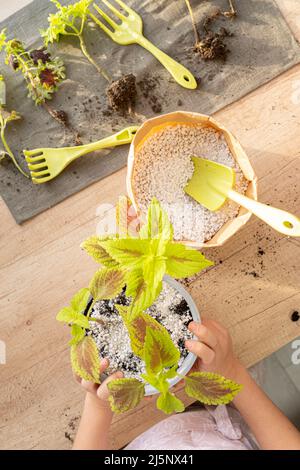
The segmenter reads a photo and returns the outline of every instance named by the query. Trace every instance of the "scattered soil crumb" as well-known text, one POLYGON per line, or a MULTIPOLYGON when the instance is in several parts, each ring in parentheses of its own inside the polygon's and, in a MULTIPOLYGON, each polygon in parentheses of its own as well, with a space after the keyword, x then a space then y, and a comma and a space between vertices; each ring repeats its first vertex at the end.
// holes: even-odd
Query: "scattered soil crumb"
POLYGON ((253 271, 249 272, 245 272, 246 275, 250 275, 254 277, 255 278, 256 278, 260 277, 258 273, 256 271, 253 271))
POLYGON ((132 74, 128 74, 115 81, 110 84, 106 90, 107 95, 110 107, 115 111, 120 112, 124 114, 132 112, 135 106, 136 97, 137 93, 136 84, 136 76, 132 74))
POLYGON ((71 436, 69 432, 65 432, 64 434, 65 438, 71 442, 72 443, 74 442, 74 438, 71 436))
POLYGON ((194 46, 194 52, 200 55, 201 58, 205 60, 220 59, 226 60, 228 52, 230 52, 224 40, 227 37, 233 35, 228 30, 223 27, 216 33, 212 31, 208 31, 204 37, 194 46))
POLYGON ((145 75, 142 80, 138 82, 138 85, 141 91, 143 96, 148 102, 151 107, 152 111, 155 113, 161 113, 162 109, 162 106, 161 99, 156 93, 156 89, 159 84, 159 80, 158 77, 151 76, 149 75, 145 75))

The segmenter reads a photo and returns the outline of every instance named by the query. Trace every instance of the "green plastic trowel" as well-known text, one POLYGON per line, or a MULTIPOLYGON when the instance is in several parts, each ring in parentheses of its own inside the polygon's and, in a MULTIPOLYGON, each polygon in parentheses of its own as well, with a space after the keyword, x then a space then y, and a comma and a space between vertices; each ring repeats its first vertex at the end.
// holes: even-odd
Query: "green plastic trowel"
POLYGON ((186 193, 209 210, 218 211, 228 198, 245 208, 279 232, 289 236, 300 237, 300 219, 297 217, 283 210, 272 207, 249 198, 237 192, 232 189, 235 182, 235 171, 231 168, 216 162, 199 157, 191 156, 194 166, 194 172, 192 177, 184 189, 186 193))

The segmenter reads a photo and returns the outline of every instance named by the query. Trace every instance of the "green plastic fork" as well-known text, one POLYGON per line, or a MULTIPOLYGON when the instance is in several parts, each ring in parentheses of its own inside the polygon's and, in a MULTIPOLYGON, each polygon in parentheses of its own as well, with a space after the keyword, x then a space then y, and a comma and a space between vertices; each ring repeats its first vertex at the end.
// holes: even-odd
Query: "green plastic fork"
POLYGON ((131 142, 139 126, 132 126, 124 129, 113 135, 96 142, 74 147, 56 148, 40 148, 32 150, 24 150, 25 159, 28 165, 33 183, 40 184, 48 182, 60 174, 71 162, 84 155, 92 152, 98 150, 130 143, 131 142))
POLYGON ((121 20, 121 23, 117 23, 96 4, 94 2, 93 6, 102 18, 110 25, 113 30, 109 28, 92 13, 89 10, 89 14, 95 23, 99 25, 102 29, 112 40, 121 45, 127 45, 135 43, 139 44, 153 54, 169 72, 173 77, 181 86, 189 89, 193 89, 197 88, 197 84, 196 80, 190 71, 159 49, 143 35, 143 22, 141 17, 121 0, 115 0, 126 13, 126 15, 122 13, 107 0, 102 0, 102 1, 112 13, 121 20))

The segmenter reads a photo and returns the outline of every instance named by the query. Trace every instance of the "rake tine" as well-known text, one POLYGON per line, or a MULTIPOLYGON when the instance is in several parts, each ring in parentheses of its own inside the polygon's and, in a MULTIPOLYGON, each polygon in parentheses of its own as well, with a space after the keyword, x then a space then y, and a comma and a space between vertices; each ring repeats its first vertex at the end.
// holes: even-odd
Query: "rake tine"
POLYGON ((45 169, 47 168, 48 170, 48 167, 46 163, 46 161, 43 163, 33 163, 35 164, 28 163, 28 166, 29 170, 35 171, 41 169, 45 169))
MULTIPOLYGON (((113 39, 114 39, 114 32, 113 32, 108 28, 94 15, 90 12, 89 11, 89 15, 92 19, 107 35, 113 39)), ((95 9, 97 9, 96 6, 97 5, 94 5, 95 9)))
POLYGON ((33 157, 41 155, 43 155, 43 151, 40 149, 36 149, 32 150, 23 150, 23 155, 24 153, 25 157, 33 157))
POLYGON ((51 176, 47 176, 49 177, 39 178, 32 177, 32 180, 34 184, 40 184, 45 183, 53 179, 55 177, 51 176))
POLYGON ((117 23, 110 18, 110 16, 109 16, 94 3, 93 5, 96 10, 100 15, 104 19, 105 19, 107 23, 115 29, 118 27, 117 23))
POLYGON ((122 8, 130 14, 135 14, 134 10, 133 10, 129 7, 121 0, 115 0, 122 8))
POLYGON ((37 171, 32 171, 30 172, 32 177, 36 177, 50 175, 49 170, 50 169, 46 169, 46 170, 39 171, 35 172, 37 171))
POLYGON ((127 18, 116 8, 107 0, 102 0, 103 3, 116 15, 119 19, 124 20, 127 18))
POLYGON ((35 157, 25 157, 26 162, 29 163, 41 163, 46 161, 42 155, 41 156, 35 157))

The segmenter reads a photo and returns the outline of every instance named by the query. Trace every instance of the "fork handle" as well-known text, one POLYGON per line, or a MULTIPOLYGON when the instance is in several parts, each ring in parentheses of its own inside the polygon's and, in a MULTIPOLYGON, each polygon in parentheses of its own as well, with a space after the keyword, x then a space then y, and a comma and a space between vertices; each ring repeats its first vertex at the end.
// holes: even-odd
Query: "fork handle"
POLYGON ((112 135, 102 139, 98 141, 83 145, 74 147, 67 149, 77 150, 79 155, 74 156, 74 158, 78 158, 78 157, 89 153, 98 150, 121 145, 131 143, 136 132, 139 126, 131 126, 126 128, 125 128, 118 132, 112 135))
POLYGON ((196 80, 190 71, 169 56, 158 48, 145 37, 142 35, 136 38, 136 42, 154 55, 169 72, 173 77, 182 87, 190 89, 197 89, 197 84, 196 80))

